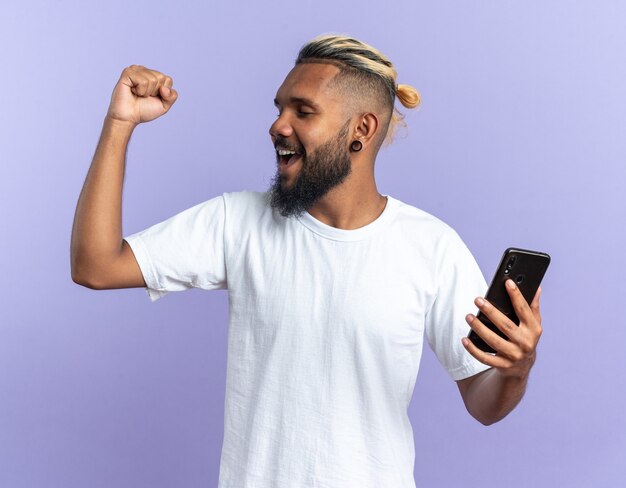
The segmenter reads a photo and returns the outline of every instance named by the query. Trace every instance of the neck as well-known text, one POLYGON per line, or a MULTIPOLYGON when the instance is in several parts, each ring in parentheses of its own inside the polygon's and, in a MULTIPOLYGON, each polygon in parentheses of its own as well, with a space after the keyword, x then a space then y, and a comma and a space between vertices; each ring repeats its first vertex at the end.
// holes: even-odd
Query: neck
POLYGON ((308 211, 313 217, 322 222, 333 227, 345 230, 353 230, 365 226, 377 219, 385 209, 387 202, 387 198, 382 196, 378 191, 372 174, 366 178, 359 178, 356 174, 351 174, 344 183, 333 189, 313 206, 308 211))

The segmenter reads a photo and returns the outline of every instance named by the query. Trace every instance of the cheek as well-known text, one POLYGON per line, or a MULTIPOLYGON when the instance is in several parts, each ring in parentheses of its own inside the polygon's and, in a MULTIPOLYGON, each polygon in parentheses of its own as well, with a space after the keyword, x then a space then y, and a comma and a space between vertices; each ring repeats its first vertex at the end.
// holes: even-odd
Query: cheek
POLYGON ((315 129, 303 129, 296 133, 299 142, 304 148, 307 154, 313 152, 321 145, 325 143, 328 139, 329 135, 322 129, 317 128, 315 129))

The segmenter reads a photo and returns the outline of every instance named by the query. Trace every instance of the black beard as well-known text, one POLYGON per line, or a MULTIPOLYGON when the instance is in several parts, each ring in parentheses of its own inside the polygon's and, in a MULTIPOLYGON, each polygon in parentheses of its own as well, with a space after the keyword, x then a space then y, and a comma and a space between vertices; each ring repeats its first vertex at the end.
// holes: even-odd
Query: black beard
POLYGON ((281 184, 281 172, 279 168, 272 179, 268 194, 268 203, 284 217, 299 216, 309 209, 333 188, 341 184, 351 172, 351 161, 346 137, 348 133, 349 125, 349 119, 336 136, 318 147, 310 156, 302 154, 301 168, 292 187, 288 189, 284 189, 281 184))

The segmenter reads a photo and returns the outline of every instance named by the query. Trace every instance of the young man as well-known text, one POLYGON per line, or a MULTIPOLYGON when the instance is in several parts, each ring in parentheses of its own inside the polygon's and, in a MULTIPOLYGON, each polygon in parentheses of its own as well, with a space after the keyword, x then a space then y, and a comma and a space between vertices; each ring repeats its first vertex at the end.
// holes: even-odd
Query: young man
POLYGON ((469 413, 486 425, 506 417, 522 398, 541 332, 538 291, 530 307, 515 287, 508 289, 521 322, 519 327, 479 297, 488 287, 473 257, 456 232, 436 217, 377 191, 373 168, 377 152, 402 117, 393 107, 396 97, 408 109, 420 103, 418 93, 409 85, 398 85, 392 63, 376 49, 357 40, 338 36, 322 36, 305 45, 275 97, 278 114, 269 131, 276 153, 277 172, 268 192, 241 191, 219 195, 122 240, 121 201, 126 148, 134 127, 166 113, 178 98, 171 77, 135 64, 124 70, 115 88, 98 147, 78 203, 72 236, 72 276, 75 282, 94 289, 145 287, 151 300, 191 287, 228 290, 230 303, 225 424, 219 487, 413 488, 414 445, 407 411, 419 366, 424 336, 458 387, 469 413), (467 312, 473 303, 512 339, 505 342, 467 312), (467 341, 468 323, 498 354, 484 354, 467 341))

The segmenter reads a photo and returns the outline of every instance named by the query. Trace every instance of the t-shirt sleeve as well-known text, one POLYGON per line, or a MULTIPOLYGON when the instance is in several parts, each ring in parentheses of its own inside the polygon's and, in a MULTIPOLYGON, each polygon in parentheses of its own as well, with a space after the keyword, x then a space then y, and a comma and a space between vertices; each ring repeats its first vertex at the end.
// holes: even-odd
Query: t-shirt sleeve
POLYGON ((478 312, 473 299, 486 294, 487 284, 481 271, 472 254, 459 236, 452 228, 448 228, 448 232, 442 247, 444 251, 438 260, 438 285, 436 297, 425 319, 425 329, 428 342, 442 365, 455 382, 490 368, 470 355, 461 343, 461 339, 469 334, 470 328, 465 319, 466 314, 478 312))
POLYGON ((146 291, 152 303, 172 291, 182 291, 192 288, 199 288, 207 290, 227 289, 224 244, 225 208, 224 196, 222 195, 196 205, 146 229, 123 238, 131 248, 139 265, 147 286, 146 291))

